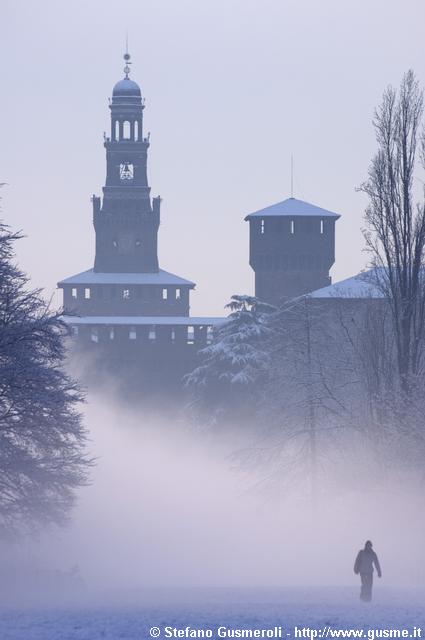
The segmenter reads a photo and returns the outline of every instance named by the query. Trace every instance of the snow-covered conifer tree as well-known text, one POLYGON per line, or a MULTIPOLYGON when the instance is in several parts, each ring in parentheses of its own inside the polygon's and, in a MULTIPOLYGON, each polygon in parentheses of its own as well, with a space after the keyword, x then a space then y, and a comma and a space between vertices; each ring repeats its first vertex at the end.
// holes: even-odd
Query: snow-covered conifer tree
POLYGON ((193 409, 202 422, 209 424, 222 420, 247 419, 255 408, 267 374, 270 358, 268 343, 272 331, 266 321, 270 314, 276 309, 272 306, 261 302, 254 297, 245 295, 234 295, 226 308, 231 309, 228 319, 216 329, 212 343, 200 351, 200 365, 186 377, 185 381, 191 392, 193 409))
POLYGON ((14 263, 13 243, 22 236, 11 231, 4 225, 0 225, 0 535, 5 535, 40 524, 64 522, 75 499, 75 489, 86 482, 90 462, 85 455, 86 435, 78 408, 82 400, 82 394, 77 384, 64 371, 66 327, 58 312, 51 311, 38 290, 29 290, 27 278, 14 263))

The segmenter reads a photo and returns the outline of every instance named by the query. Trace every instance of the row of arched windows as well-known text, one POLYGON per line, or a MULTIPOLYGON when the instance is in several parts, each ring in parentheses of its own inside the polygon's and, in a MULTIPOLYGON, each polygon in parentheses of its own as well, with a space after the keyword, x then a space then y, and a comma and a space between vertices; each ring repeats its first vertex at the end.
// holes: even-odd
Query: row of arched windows
POLYGON ((141 125, 138 120, 131 121, 127 120, 123 121, 119 120, 115 120, 113 124, 112 131, 112 136, 114 141, 128 140, 137 141, 139 140, 139 131, 141 135, 141 125))

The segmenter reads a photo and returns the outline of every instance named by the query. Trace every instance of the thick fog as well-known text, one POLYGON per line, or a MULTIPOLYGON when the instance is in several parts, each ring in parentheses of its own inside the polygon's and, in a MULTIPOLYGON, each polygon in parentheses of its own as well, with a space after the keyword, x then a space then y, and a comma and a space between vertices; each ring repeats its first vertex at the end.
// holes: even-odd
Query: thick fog
MULTIPOLYGON (((372 539, 382 564, 385 585, 422 585, 425 577, 425 553, 421 538, 425 521, 422 489, 405 481, 400 489, 397 476, 388 469, 386 485, 377 486, 375 469, 370 468, 370 481, 364 474, 357 489, 350 481, 364 461, 354 459, 344 466, 343 474, 330 485, 324 474, 317 504, 313 506, 306 493, 293 484, 277 492, 266 468, 242 472, 237 456, 232 455, 243 446, 253 446, 252 438, 243 434, 242 427, 218 436, 193 430, 180 420, 125 410, 122 406, 110 404, 104 397, 92 397, 86 410, 86 419, 91 435, 91 452, 98 458, 91 485, 80 492, 78 505, 69 528, 45 532, 37 539, 3 547, 2 574, 8 584, 6 600, 17 598, 20 604, 47 597, 49 603, 62 603, 70 600, 132 602, 139 589, 195 587, 239 587, 356 585, 358 580, 353 571, 355 555, 367 539, 372 539), (54 573, 67 574, 75 566, 85 587, 76 589, 65 580, 62 590, 54 573), (8 563, 13 567, 14 580, 7 571, 8 563)), ((321 457, 334 474, 331 451, 321 451, 321 457)))

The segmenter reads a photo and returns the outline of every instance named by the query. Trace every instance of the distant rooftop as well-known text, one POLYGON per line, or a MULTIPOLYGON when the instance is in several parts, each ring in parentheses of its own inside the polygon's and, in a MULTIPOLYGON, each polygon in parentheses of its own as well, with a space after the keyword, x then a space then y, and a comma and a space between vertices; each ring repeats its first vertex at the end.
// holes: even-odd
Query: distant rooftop
POLYGON ((61 317, 67 324, 76 325, 129 325, 133 326, 138 325, 152 325, 197 326, 216 325, 225 322, 228 318, 218 317, 199 317, 177 316, 84 316, 70 316, 65 315, 61 317))
POLYGON ((126 285, 146 285, 154 284, 163 285, 190 286, 191 288, 195 287, 195 283, 168 272, 160 269, 158 272, 151 273, 147 272, 139 273, 116 273, 96 272, 92 269, 85 271, 60 281, 57 286, 68 285, 121 284, 126 285))
POLYGON ((244 220, 248 220, 253 217, 282 216, 293 216, 291 217, 304 216, 308 217, 311 216, 325 218, 325 217, 337 219, 341 216, 340 215, 304 201, 293 198, 288 198, 288 199, 252 213, 246 216, 244 220))
POLYGON ((336 283, 314 291, 307 296, 311 298, 362 299, 377 299, 385 297, 374 279, 375 269, 372 269, 366 272, 363 272, 354 276, 336 283))

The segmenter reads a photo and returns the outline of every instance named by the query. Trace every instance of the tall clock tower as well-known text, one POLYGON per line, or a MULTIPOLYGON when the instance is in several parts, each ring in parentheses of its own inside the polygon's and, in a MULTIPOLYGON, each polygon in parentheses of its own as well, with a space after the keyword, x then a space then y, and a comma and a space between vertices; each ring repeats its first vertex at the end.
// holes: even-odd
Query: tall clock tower
POLYGON ((147 175, 147 156, 150 139, 143 134, 143 118, 144 104, 139 85, 130 78, 130 55, 125 53, 124 77, 114 85, 109 106, 111 122, 110 134, 103 140, 106 151, 106 178, 102 197, 92 196, 93 220, 96 239, 94 267, 63 279, 58 284, 64 295, 64 319, 71 327, 76 351, 83 354, 82 360, 89 369, 87 379, 97 384, 102 377, 113 375, 114 381, 122 382, 127 392, 131 389, 138 395, 147 391, 182 390, 182 377, 198 364, 198 351, 211 341, 213 328, 222 318, 190 316, 190 295, 196 283, 163 269, 159 266, 157 245, 160 216, 160 197, 151 199, 147 175))
POLYGON ((111 133, 104 143, 106 151, 106 181, 103 190, 103 204, 100 198, 93 196, 93 221, 96 234, 96 249, 94 270, 100 272, 158 272, 157 237, 160 219, 160 198, 154 198, 151 204, 147 173, 147 154, 149 146, 149 138, 143 135, 143 112, 144 106, 139 85, 129 78, 130 68, 130 56, 127 52, 124 57, 126 62, 124 70, 126 76, 114 85, 110 107, 111 116, 111 133))

